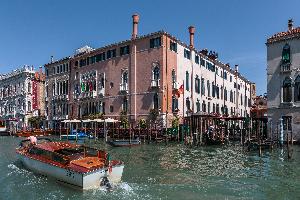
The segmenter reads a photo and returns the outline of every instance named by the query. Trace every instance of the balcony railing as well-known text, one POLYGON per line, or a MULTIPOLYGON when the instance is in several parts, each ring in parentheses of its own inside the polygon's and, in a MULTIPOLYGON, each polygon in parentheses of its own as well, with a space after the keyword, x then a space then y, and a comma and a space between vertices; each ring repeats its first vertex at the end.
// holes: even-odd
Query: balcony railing
POLYGON ((151 83, 151 87, 154 88, 159 88, 160 86, 160 82, 159 84, 160 79, 155 79, 157 80, 152 80, 151 83))
POLYGON ((120 86, 120 92, 128 92, 128 83, 121 83, 120 86))

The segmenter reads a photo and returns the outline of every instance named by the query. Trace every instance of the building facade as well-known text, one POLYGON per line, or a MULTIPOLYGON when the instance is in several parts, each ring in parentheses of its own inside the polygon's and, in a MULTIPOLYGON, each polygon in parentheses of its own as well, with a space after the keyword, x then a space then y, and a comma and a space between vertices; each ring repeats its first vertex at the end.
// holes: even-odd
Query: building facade
POLYGON ((268 116, 272 130, 280 130, 280 124, 282 124, 284 134, 293 132, 293 139, 300 140, 300 38, 299 40, 300 32, 300 27, 294 28, 292 20, 288 20, 288 30, 283 32, 277 33, 267 39, 266 45, 267 47, 267 74, 268 112, 268 116))
POLYGON ((25 128, 29 125, 27 120, 31 117, 36 116, 44 116, 44 80, 45 78, 41 67, 39 72, 35 72, 33 67, 25 66, 12 72, 7 74, 0 74, 0 108, 1 118, 4 120, 12 120, 17 122, 17 129, 25 128))
MULTIPOLYGON (((233 69, 228 65, 220 62, 216 53, 205 50, 199 51, 194 47, 194 27, 189 28, 190 42, 189 46, 166 32, 160 31, 146 35, 138 36, 139 15, 133 15, 133 30, 131 39, 95 49, 86 46, 77 50, 74 56, 68 57, 69 67, 69 80, 67 76, 61 77, 64 81, 68 80, 68 117, 79 119, 90 114, 103 113, 108 117, 118 118, 121 113, 126 113, 131 122, 136 122, 142 118, 147 118, 151 110, 158 110, 159 118, 163 126, 170 126, 174 116, 186 116, 200 111, 208 113, 217 113, 244 117, 250 115, 252 83, 240 74, 237 66, 233 69)), ((48 83, 48 95, 55 90, 49 87, 50 82, 59 78, 61 74, 54 72, 54 68, 67 60, 63 59, 45 64, 46 76, 46 83, 48 83)), ((48 111, 50 120, 55 116, 48 111)), ((52 106, 57 107, 57 103, 52 102, 52 106)))
POLYGON ((69 87, 70 67, 69 69, 71 59, 68 57, 58 61, 49 63, 45 70, 46 79, 45 82, 45 93, 44 91, 45 99, 45 107, 46 127, 54 128, 58 125, 61 120, 69 119, 68 112, 69 114, 69 87))

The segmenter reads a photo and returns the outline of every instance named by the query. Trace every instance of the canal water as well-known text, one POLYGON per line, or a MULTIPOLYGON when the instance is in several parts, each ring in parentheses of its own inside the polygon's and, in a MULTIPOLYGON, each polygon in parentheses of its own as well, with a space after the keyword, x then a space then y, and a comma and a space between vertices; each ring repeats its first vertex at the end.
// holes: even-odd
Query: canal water
POLYGON ((125 162, 125 166, 121 184, 114 186, 114 191, 107 191, 103 188, 99 188, 85 191, 79 191, 60 184, 54 180, 28 171, 18 162, 15 153, 15 148, 22 138, 0 137, 0 200, 11 199, 15 200, 34 199, 68 199, 72 200, 83 199, 180 199, 188 200, 193 199, 300 199, 300 146, 293 146, 293 159, 287 160, 286 151, 276 150, 266 152, 260 157, 254 152, 249 153, 238 145, 202 147, 187 147, 181 144, 147 144, 130 148, 114 148, 106 145, 102 142, 86 141, 88 144, 107 149, 111 154, 113 159, 120 159, 125 162))

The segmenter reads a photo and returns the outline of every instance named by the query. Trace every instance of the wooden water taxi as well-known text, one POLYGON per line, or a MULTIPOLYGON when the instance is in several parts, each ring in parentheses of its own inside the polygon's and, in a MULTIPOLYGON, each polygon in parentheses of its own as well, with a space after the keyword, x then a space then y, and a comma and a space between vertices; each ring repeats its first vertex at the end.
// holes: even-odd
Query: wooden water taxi
POLYGON ((67 142, 54 142, 37 140, 37 144, 33 144, 28 140, 23 140, 20 144, 16 151, 19 158, 25 167, 40 174, 52 177, 61 182, 84 189, 99 187, 103 182, 116 183, 121 181, 124 165, 122 161, 114 160, 110 160, 109 154, 104 151, 80 145, 67 142))

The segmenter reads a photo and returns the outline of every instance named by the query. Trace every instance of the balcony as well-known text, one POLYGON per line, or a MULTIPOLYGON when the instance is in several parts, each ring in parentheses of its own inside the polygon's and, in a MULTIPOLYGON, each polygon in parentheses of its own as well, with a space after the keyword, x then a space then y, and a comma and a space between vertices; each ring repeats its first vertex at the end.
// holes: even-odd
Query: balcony
POLYGON ((160 82, 159 84, 160 79, 156 79, 158 80, 152 80, 151 83, 151 87, 154 88, 159 88, 160 86, 160 82))
POLYGON ((128 83, 121 83, 120 86, 120 92, 123 93, 128 93, 128 83))

